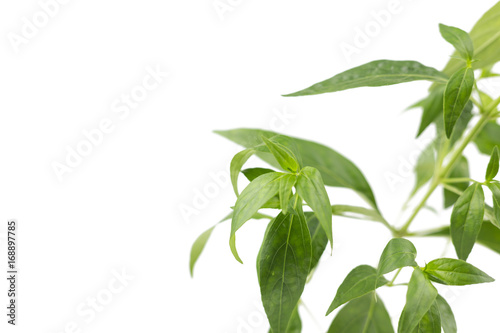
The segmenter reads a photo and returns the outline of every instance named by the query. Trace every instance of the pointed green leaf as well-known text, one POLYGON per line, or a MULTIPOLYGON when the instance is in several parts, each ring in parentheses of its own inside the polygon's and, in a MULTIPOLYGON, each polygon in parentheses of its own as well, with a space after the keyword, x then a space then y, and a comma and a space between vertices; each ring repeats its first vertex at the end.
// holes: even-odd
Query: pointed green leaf
POLYGON ((441 320, 438 306, 435 301, 430 308, 417 325, 413 332, 414 333, 441 333, 441 320))
POLYGON ((383 277, 378 276, 376 268, 366 265, 361 265, 353 269, 344 280, 338 289, 336 295, 327 312, 326 316, 343 304, 349 301, 367 294, 388 283, 388 281, 383 277))
POLYGON ((318 219, 314 213, 310 212, 304 212, 305 216, 311 236, 312 252, 311 271, 315 268, 324 252, 326 248, 328 241, 327 236, 318 219))
POLYGON ((380 297, 371 293, 368 294, 351 301, 339 311, 332 323, 327 333, 394 333, 394 329, 392 325, 390 317, 380 297))
POLYGON ((472 68, 463 68, 451 76, 446 86, 444 94, 444 118, 445 130, 447 138, 450 138, 456 123, 470 98, 474 82, 474 74, 472 68))
POLYGON ((292 314, 292 316, 289 322, 286 332, 289 333, 301 333, 302 331, 302 323, 297 306, 292 314))
POLYGON ((276 172, 275 170, 264 168, 249 168, 241 171, 244 175, 250 182, 252 181, 259 176, 260 176, 267 173, 276 172))
POLYGON ((292 190, 297 180, 297 176, 292 174, 286 174, 280 179, 279 188, 279 192, 280 204, 281 208, 285 214, 288 212, 288 208, 290 200, 292 196, 292 190))
POLYGON ((500 220, 500 183, 495 182, 493 183, 488 184, 488 187, 492 193, 493 201, 494 213, 496 220, 497 224, 500 220))
POLYGON ((473 108, 473 104, 469 99, 469 101, 465 106, 463 110, 456 123, 451 136, 450 139, 449 147, 452 148, 455 144, 455 143, 459 141, 463 135, 470 121, 473 117, 472 112, 473 108))
POLYGON ((412 194, 413 195, 433 177, 436 165, 436 161, 434 149, 435 144, 433 142, 424 149, 419 157, 415 166, 416 182, 412 194))
POLYGON ((324 229, 331 244, 333 244, 332 229, 332 216, 330 200, 324 186, 320 172, 316 169, 311 167, 306 167, 301 170, 297 180, 296 186, 297 192, 301 198, 303 198, 307 204, 311 207, 324 229))
MULTIPOLYGON (((289 145, 295 145, 296 152, 282 139, 281 143, 294 152, 296 156, 301 156, 302 166, 310 166, 319 170, 322 176, 325 185, 330 186, 348 188, 354 190, 374 208, 377 209, 376 201, 372 191, 364 176, 358 168, 349 160, 335 151, 323 145, 310 141, 294 138, 288 138, 293 141, 289 145)), ((215 131, 219 134, 234 142, 243 146, 249 148, 263 144, 262 137, 271 138, 279 135, 273 132, 254 129, 235 129, 226 131, 215 131)), ((274 158, 268 153, 257 152, 256 155, 263 160, 275 167, 279 167, 274 158)))
POLYGON ((451 217, 451 237, 459 259, 466 260, 470 253, 475 243, 483 221, 485 206, 483 189, 480 184, 476 183, 465 190, 465 191, 459 198, 455 204, 451 217))
POLYGON ((474 142, 481 153, 486 155, 490 155, 493 150, 496 146, 500 146, 500 126, 494 121, 490 121, 492 122, 487 123, 483 129, 478 134, 474 140, 474 142))
MULTIPOLYGON (((455 164, 450 173, 449 178, 470 178, 469 169, 469 164, 467 158, 462 155, 459 160, 455 164)), ((450 207, 455 204, 459 197, 459 195, 444 188, 444 207, 446 208, 450 207)), ((459 183, 453 183, 454 187, 464 192, 469 186, 470 182, 461 182, 459 183)))
POLYGON ((472 59, 474 54, 474 50, 473 43, 468 33, 458 28, 444 25, 440 24, 439 26, 440 32, 443 38, 451 44, 453 45, 456 50, 461 56, 465 60, 470 62, 472 59))
POLYGON ((398 333, 403 333, 412 332, 417 326, 424 316, 429 310, 434 302, 438 294, 436 289, 418 266, 417 268, 416 266, 410 280, 406 296, 406 303, 399 320, 398 333))
MULTIPOLYGON (((500 2, 497 2, 491 9, 487 11, 473 27, 469 34, 473 42, 475 53, 475 57, 478 61, 472 63, 473 68, 485 68, 499 61, 500 59, 500 54, 498 51, 500 48, 500 2)), ((463 66, 463 61, 454 57, 452 57, 443 71, 448 74, 452 74, 463 66)))
POLYGON ((459 285, 459 286, 489 282, 493 282, 495 280, 482 271, 470 264, 462 260, 445 258, 441 258, 432 261, 427 264, 424 270, 427 274, 429 274, 432 280, 436 282, 448 285, 459 285))
POLYGON ((269 173, 259 176, 246 187, 238 198, 235 205, 232 221, 231 228, 230 245, 232 253, 239 262, 242 262, 237 252, 235 242, 235 232, 256 213, 264 204, 278 193, 280 179, 285 174, 274 172, 276 173, 269 173))
POLYGON ((443 114, 443 103, 444 105, 443 97, 445 85, 439 85, 429 93, 429 96, 422 100, 417 106, 421 106, 423 110, 420 123, 418 132, 417 137, 421 135, 430 124, 439 116, 443 114))
POLYGON ((255 149, 246 149, 236 154, 233 158, 230 165, 230 176, 233 189, 236 195, 239 196, 238 186, 237 181, 238 183, 238 177, 241 169, 248 159, 255 153, 255 149))
POLYGON ((436 302, 440 314, 441 320, 441 325, 445 333, 457 333, 457 327, 454 315, 451 308, 445 299, 441 296, 437 294, 436 302))
POLYGON ((394 238, 389 241, 382 254, 379 261, 378 270, 379 274, 383 275, 388 273, 396 269, 404 267, 410 266, 417 267, 415 260, 417 253, 415 248, 413 244, 409 241, 405 239, 401 238, 394 238))
POLYGON ((499 153, 498 146, 495 146, 491 155, 491 157, 487 168, 486 175, 486 181, 491 181, 498 174, 499 168, 499 153))
POLYGON ((418 62, 414 61, 404 61, 378 60, 348 70, 336 75, 331 78, 315 84, 308 88, 285 96, 298 96, 313 95, 334 92, 361 87, 374 87, 391 85, 420 80, 425 80, 446 83, 447 76, 433 68, 425 66, 418 62))
POLYGON ((277 218, 273 220, 263 243, 260 255, 259 272, 259 280, 263 304, 272 329, 272 333, 282 333, 287 331, 287 327, 303 291, 309 273, 311 261, 311 243, 310 234, 304 217, 298 214, 292 213, 286 214, 280 213, 277 218))
POLYGON ((280 165, 282 169, 292 172, 298 172, 299 166, 297 159, 291 150, 286 147, 267 138, 264 135, 262 138, 264 142, 270 151, 276 159, 276 160, 280 165))

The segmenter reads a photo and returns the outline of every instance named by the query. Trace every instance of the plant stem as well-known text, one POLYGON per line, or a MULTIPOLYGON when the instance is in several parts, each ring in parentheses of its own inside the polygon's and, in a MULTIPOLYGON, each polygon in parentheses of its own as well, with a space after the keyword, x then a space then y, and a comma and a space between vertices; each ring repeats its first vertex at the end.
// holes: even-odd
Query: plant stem
POLYGON ((397 271, 392 279, 387 285, 387 286, 391 287, 389 286, 394 286, 394 283, 396 279, 402 270, 402 268, 399 268, 398 271, 397 271))
POLYGON ((401 237, 407 235, 408 229, 422 208, 425 206, 428 199, 441 182, 442 179, 446 178, 453 168, 456 163, 462 155, 463 152, 468 145, 484 127, 491 118, 495 109, 500 103, 500 98, 496 98, 498 99, 492 102, 484 114, 482 114, 478 122, 470 131, 458 147, 453 152, 448 163, 444 168, 438 167, 428 190, 407 221, 396 234, 401 237))
POLYGON ((470 178, 446 178, 441 180, 442 183, 455 183, 472 182, 476 182, 476 181, 470 178))

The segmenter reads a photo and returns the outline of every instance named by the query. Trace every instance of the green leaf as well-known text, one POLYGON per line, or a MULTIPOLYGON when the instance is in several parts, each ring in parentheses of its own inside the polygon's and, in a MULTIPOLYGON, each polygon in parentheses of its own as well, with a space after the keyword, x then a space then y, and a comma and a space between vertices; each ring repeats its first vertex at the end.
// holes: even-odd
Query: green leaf
POLYGON ((440 314, 441 321, 441 325, 445 333, 457 333, 457 327, 454 315, 451 308, 445 299, 438 294, 435 303, 436 303, 440 314))
POLYGON ((256 178, 262 175, 267 173, 276 172, 275 170, 264 168, 249 168, 241 171, 244 175, 250 182, 254 180, 256 178))
POLYGON ((429 310, 434 302, 438 294, 436 289, 424 274, 420 268, 416 266, 410 280, 406 296, 406 303, 399 320, 398 333, 403 333, 412 332, 417 326, 424 316, 429 310))
POLYGON ((380 275, 388 273, 396 269, 404 267, 410 266, 417 267, 415 260, 417 253, 415 248, 413 244, 409 241, 405 239, 401 238, 394 238, 389 241, 384 250, 380 258, 378 267, 378 271, 380 275))
POLYGON ((444 94, 445 85, 439 85, 429 93, 429 96, 419 102, 416 106, 422 107, 423 111, 419 128, 417 135, 417 137, 421 135, 430 124, 439 116, 443 114, 444 94))
POLYGON ((235 242, 235 232, 256 213, 264 204, 278 193, 279 187, 280 179, 285 174, 274 172, 276 173, 267 173, 258 177, 246 187, 238 198, 235 205, 232 221, 231 228, 230 245, 232 253, 237 260, 242 263, 242 262, 237 252, 235 242))
POLYGON ((434 68, 425 66, 418 62, 414 61, 377 60, 348 70, 336 75, 331 78, 315 84, 308 88, 285 96, 298 96, 313 95, 334 92, 361 87, 374 87, 391 85, 420 80, 425 80, 446 83, 448 77, 434 68))
POLYGON ((322 225, 330 242, 333 247, 332 226, 332 216, 330 200, 324 186, 320 172, 316 169, 312 167, 304 167, 300 172, 297 180, 296 187, 298 195, 305 200, 305 201, 312 209, 322 225))
MULTIPOLYGON (((452 169, 449 175, 449 178, 470 178, 469 169, 469 164, 467 159, 465 156, 461 156, 455 164, 452 169)), ((455 204, 459 197, 459 195, 444 188, 444 208, 448 208, 455 204)), ((469 186, 470 182, 461 182, 459 183, 453 183, 453 186, 461 191, 465 191, 469 186)))
POLYGON ((459 259, 466 260, 470 253, 477 239, 483 221, 485 206, 483 189, 480 184, 476 183, 466 189, 464 193, 459 198, 455 204, 451 217, 451 237, 459 259))
POLYGON ((297 180, 297 176, 292 174, 286 174, 280 179, 279 188, 279 192, 280 204, 281 208, 285 214, 288 212, 288 208, 290 201, 291 196, 292 198, 292 190, 297 180))
POLYGON ((458 28, 444 25, 440 24, 439 26, 440 32, 443 38, 447 41, 454 46, 454 47, 464 60, 469 62, 473 59, 474 51, 473 43, 468 33, 458 28))
MULTIPOLYGON (((473 42, 475 53, 475 57, 478 61, 472 63, 473 68, 485 68, 499 61, 500 59, 500 54, 498 51, 500 48, 500 2, 497 2, 489 11, 485 13, 472 29, 469 34, 473 42)), ((452 57, 446 66, 443 71, 447 74, 452 74, 463 66, 463 61, 452 57)))
POLYGON ((500 146, 500 126, 494 121, 490 121, 492 122, 487 123, 483 129, 478 134, 474 140, 474 142, 481 153, 486 155, 490 155, 493 150, 495 146, 500 146))
POLYGON ((301 333, 302 331, 302 323, 298 310, 298 306, 297 306, 292 314, 292 316, 289 322, 286 332, 289 333, 301 333))
POLYGON ((444 120, 445 130, 447 138, 450 138, 456 123, 470 98, 474 82, 474 74, 472 68, 463 68, 451 76, 446 86, 444 94, 444 120))
POLYGON ((470 121, 473 117, 472 113, 473 107, 473 103, 469 100, 457 121, 453 130, 450 140, 449 148, 452 148, 455 144, 455 143, 459 141, 463 135, 470 121))
POLYGON ((470 264, 462 260, 443 258, 430 261, 423 270, 432 277, 431 279, 436 282, 448 285, 456 285, 460 286, 481 283, 492 282, 495 280, 482 271, 470 264))
POLYGON ((277 161, 283 169, 292 172, 297 172, 299 168, 299 164, 295 156, 292 151, 284 146, 269 139, 264 136, 262 138, 264 142, 277 161))
POLYGON ((415 166, 416 183, 412 192, 412 196, 423 186, 432 179, 435 170, 436 164, 436 159, 434 149, 435 144, 433 142, 424 149, 419 157, 415 166))
POLYGON ((310 269, 312 255, 310 234, 303 215, 294 213, 285 214, 281 213, 271 223, 269 231, 265 237, 260 255, 259 272, 259 280, 263 304, 273 332, 278 333, 286 332, 287 327, 303 291, 310 269))
POLYGON ((239 196, 238 186, 237 181, 238 183, 238 177, 241 169, 248 159, 255 153, 255 149, 246 149, 236 154, 233 158, 230 165, 230 176, 233 189, 236 195, 239 196))
POLYGON ((438 306, 435 301, 430 308, 417 325, 413 332, 414 333, 441 333, 441 320, 438 306))
POLYGON ((486 175, 486 181, 491 181, 498 174, 499 168, 499 155, 498 146, 495 146, 491 155, 491 157, 487 168, 486 175))
POLYGON ((377 274, 377 270, 370 266, 364 264, 353 269, 344 280, 338 289, 335 297, 326 314, 327 315, 343 304, 349 301, 367 294, 388 283, 388 282, 383 276, 381 277, 377 274))
POLYGON ((391 322, 391 319, 382 301, 379 296, 372 293, 367 294, 351 301, 339 311, 332 323, 327 333, 393 333, 394 329, 391 322))
POLYGON ((311 236, 312 252, 311 271, 316 267, 321 257, 324 252, 328 242, 328 238, 318 219, 314 213, 310 212, 304 212, 310 234, 311 236))
MULTIPOLYGON (((377 209, 376 201, 372 191, 364 176, 358 168, 349 160, 335 151, 323 145, 310 141, 294 138, 289 138, 296 147, 297 151, 296 155, 301 156, 303 166, 310 166, 319 170, 322 176, 325 185, 352 189, 362 196, 373 208, 377 209)), ((226 131, 215 131, 219 134, 230 140, 247 148, 251 148, 262 144, 262 136, 269 138, 274 137, 279 134, 273 132, 254 129, 235 129, 226 131)), ((263 160, 275 167, 279 167, 274 158, 269 153, 257 152, 256 155, 263 160)), ((293 149, 283 141, 282 144, 293 151, 293 149)))
POLYGON ((379 212, 375 210, 362 207, 347 205, 332 205, 332 214, 338 216, 355 219, 375 221, 384 223, 385 221, 379 212))
POLYGON ((488 187, 492 193, 493 200, 494 214, 496 221, 492 222, 493 224, 497 224, 497 228, 498 227, 498 223, 500 220, 500 183, 494 182, 495 183, 490 183, 489 182, 488 187))

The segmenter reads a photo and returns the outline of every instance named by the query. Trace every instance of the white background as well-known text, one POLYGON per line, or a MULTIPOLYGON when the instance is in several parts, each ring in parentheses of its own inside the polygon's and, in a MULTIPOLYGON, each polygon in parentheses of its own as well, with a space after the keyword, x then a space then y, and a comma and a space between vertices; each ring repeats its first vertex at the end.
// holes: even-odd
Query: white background
MULTIPOLYGON (((264 221, 252 221, 239 231, 238 246, 245 265, 235 262, 228 248, 229 223, 217 227, 191 279, 188 270, 189 248, 198 235, 226 215, 235 199, 230 184, 217 185, 209 175, 227 173, 230 159, 240 148, 211 132, 216 129, 247 127, 271 129, 327 144, 355 162, 371 184, 384 214, 393 223, 402 223, 397 214, 415 180, 410 175, 391 188, 386 178, 388 173, 398 174, 423 143, 414 140, 421 111, 402 112, 406 107, 425 95, 428 84, 423 82, 390 87, 355 90, 312 97, 284 98, 281 94, 293 92, 348 68, 376 59, 414 60, 442 69, 453 49, 441 39, 437 28, 440 22, 469 30, 477 19, 497 1, 487 0, 473 2, 400 0, 399 11, 349 60, 340 49, 341 42, 352 44, 357 30, 375 20, 371 14, 388 8, 390 0, 336 1, 220 1, 232 9, 220 15, 211 1, 108 0, 66 1, 41 29, 15 48, 8 38, 23 33, 24 17, 31 21, 42 9, 36 0, 1 2, 0 97, 0 216, 2 234, 10 217, 19 220, 19 326, 8 327, 3 309, 0 332, 71 332, 268 332, 262 312, 254 264, 265 226, 264 221), (54 162, 65 163, 68 146, 74 150, 86 138, 81 132, 96 129, 103 119, 110 119, 114 127, 81 163, 59 179, 53 169, 54 162), (170 73, 127 117, 112 108, 117 99, 137 88, 148 74, 147 67, 170 73), (122 269, 134 278, 109 299, 108 285, 122 269), (77 309, 88 309, 86 302, 96 295, 109 302, 93 315, 81 316, 77 309), (197 201, 208 186, 215 192, 206 202, 197 201), (179 212, 189 206, 198 214, 185 216, 179 212)), ((312 315, 301 309, 305 333, 325 332, 334 315, 323 317, 340 283, 351 269, 360 264, 374 265, 391 234, 376 223, 334 218, 334 255, 325 255, 303 298, 312 315)), ((499 283, 468 287, 440 288, 455 312, 460 332, 493 332, 497 331, 499 283)), ((421 265, 443 254, 455 258, 454 249, 443 239, 413 239, 419 253, 418 261, 421 265)), ((478 245, 470 256, 470 262, 500 279, 499 256, 478 245)), ((380 294, 396 323, 404 303, 405 287, 381 288, 380 294)), ((448 224, 450 210, 436 215, 424 211, 412 227, 418 229, 448 224)), ((472 146, 467 151, 475 178, 483 178, 487 160, 472 146)), ((350 191, 334 189, 329 192, 333 204, 361 204, 350 191)), ((0 304, 6 304, 6 280, 1 279, 0 304)), ((431 200, 433 206, 441 208, 441 194, 438 190, 431 200)), ((405 270, 398 281, 404 281, 410 272, 405 270)), ((264 165, 252 159, 248 165, 264 165)), ((492 83, 494 95, 500 85, 492 83)))

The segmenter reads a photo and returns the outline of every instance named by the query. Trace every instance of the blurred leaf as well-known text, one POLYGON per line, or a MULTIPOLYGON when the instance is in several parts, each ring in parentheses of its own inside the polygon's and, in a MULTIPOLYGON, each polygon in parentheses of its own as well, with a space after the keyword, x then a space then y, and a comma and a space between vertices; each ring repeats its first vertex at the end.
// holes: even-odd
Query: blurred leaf
POLYGON ((239 196, 238 186, 237 181, 238 183, 238 177, 241 169, 246 162, 255 152, 255 150, 251 149, 246 149, 236 154, 233 158, 230 165, 230 176, 233 189, 237 197, 238 196, 239 196))
POLYGON ((290 94, 283 96, 298 96, 313 95, 334 92, 361 87, 374 87, 391 85, 419 80, 426 80, 445 83, 447 79, 447 76, 433 68, 425 66, 415 61, 404 61, 378 60, 348 70, 316 84, 306 89, 290 94))
POLYGON ((346 205, 332 205, 332 214, 335 215, 354 219, 369 220, 379 222, 385 222, 384 218, 380 214, 379 212, 375 210, 362 207, 346 205))
POLYGON ((433 142, 425 148, 420 155, 415 166, 416 183, 412 192, 412 196, 433 177, 436 165, 436 159, 434 149, 434 142, 433 142))
MULTIPOLYGON (((493 200, 494 216, 496 221, 492 221, 493 224, 500 228, 499 221, 500 223, 500 183, 495 182, 493 183, 488 184, 488 187, 492 193, 493 200)), ((489 220, 493 220, 493 217, 492 219, 489 220)))
POLYGON ((486 181, 490 181, 494 179, 498 173, 499 169, 499 155, 498 146, 495 146, 491 155, 491 156, 487 169, 485 179, 486 177, 486 181))
POLYGON ((312 252, 311 271, 315 268, 324 252, 328 242, 327 236, 318 219, 314 213, 310 212, 304 212, 305 216, 311 236, 312 252))
POLYGON ((439 116, 443 115, 444 91, 445 85, 439 85, 435 89, 431 91, 427 97, 414 106, 422 107, 423 111, 419 128, 417 135, 418 138, 433 121, 439 116))
POLYGON ((435 303, 437 304, 441 319, 441 325, 445 333, 457 333, 457 327, 454 315, 451 308, 445 299, 438 294, 435 303))
MULTIPOLYGON (((459 160, 455 163, 449 175, 449 178, 470 178, 469 169, 469 164, 467 158, 462 155, 459 160)), ((447 208, 455 204, 459 197, 459 195, 444 188, 444 207, 447 208)), ((461 182, 459 183, 453 183, 453 186, 459 190, 464 191, 469 187, 470 182, 461 182)))
POLYGON ((492 122, 487 123, 483 129, 478 134, 474 140, 474 142, 480 152, 486 155, 490 155, 493 150, 495 146, 500 146, 500 126, 494 121, 490 121, 492 122))

